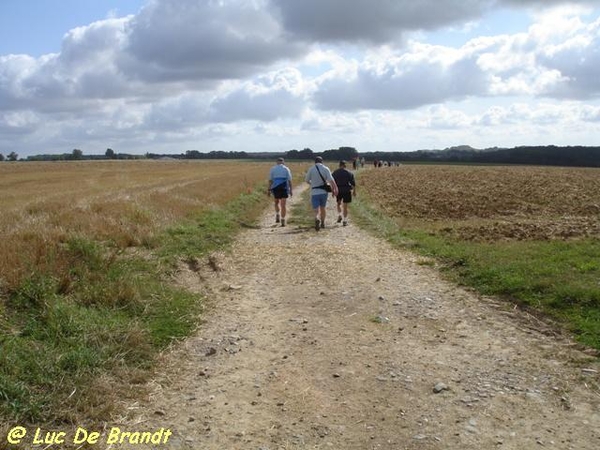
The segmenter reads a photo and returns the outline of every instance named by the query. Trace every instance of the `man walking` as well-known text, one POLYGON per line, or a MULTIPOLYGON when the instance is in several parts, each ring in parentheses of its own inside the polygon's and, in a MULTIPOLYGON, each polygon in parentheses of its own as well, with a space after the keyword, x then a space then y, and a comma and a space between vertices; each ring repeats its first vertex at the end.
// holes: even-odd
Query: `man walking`
POLYGON ((276 223, 280 223, 283 228, 286 224, 286 206, 287 198, 293 195, 292 190, 292 175, 290 170, 284 163, 284 158, 281 157, 277 159, 277 164, 270 169, 268 195, 273 194, 274 200, 274 207, 276 215, 276 223))
POLYGON ((315 160, 315 164, 307 172, 305 180, 311 187, 311 204, 315 214, 315 229, 318 230, 325 227, 326 210, 326 206, 329 192, 332 192, 335 197, 338 193, 338 188, 329 168, 323 164, 322 157, 318 156, 315 160))
POLYGON ((332 175, 338 187, 338 193, 336 197, 338 217, 337 222, 338 223, 342 222, 343 226, 346 226, 348 222, 348 205, 352 200, 352 195, 356 196, 356 184, 354 174, 346 169, 346 161, 342 160, 339 164, 339 168, 334 171, 332 175))

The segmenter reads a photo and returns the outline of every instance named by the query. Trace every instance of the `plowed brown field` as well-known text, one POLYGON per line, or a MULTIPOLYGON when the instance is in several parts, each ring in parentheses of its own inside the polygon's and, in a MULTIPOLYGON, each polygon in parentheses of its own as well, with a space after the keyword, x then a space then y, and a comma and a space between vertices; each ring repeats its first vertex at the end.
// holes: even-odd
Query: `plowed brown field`
POLYGON ((600 236, 600 169, 576 168, 493 166, 447 166, 406 165, 398 167, 375 169, 363 172, 360 181, 361 188, 389 215, 397 219, 406 226, 426 226, 434 231, 468 240, 528 240, 569 239, 600 236))

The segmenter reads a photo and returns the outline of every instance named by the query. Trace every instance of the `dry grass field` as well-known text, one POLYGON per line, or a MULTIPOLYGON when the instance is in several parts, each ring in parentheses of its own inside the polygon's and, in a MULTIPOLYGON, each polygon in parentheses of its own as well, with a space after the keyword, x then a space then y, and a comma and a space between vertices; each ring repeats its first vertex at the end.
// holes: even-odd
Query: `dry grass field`
POLYGON ((600 236, 600 169, 541 167, 453 166, 432 166, 406 165, 399 167, 365 172, 362 179, 363 187, 386 213, 409 224, 428 227, 465 240, 487 241, 508 240, 540 240, 576 238, 600 236))
MULTIPOLYGON (((132 387, 149 375, 155 355, 175 340, 187 336, 197 325, 203 306, 203 298, 174 284, 171 275, 179 262, 190 258, 206 258, 209 253, 224 248, 244 223, 251 223, 268 203, 264 190, 272 162, 214 161, 137 160, 132 161, 7 162, 0 165, 0 328, 0 419, 11 420, 72 422, 104 418, 118 399, 136 392, 132 387)), ((302 165, 293 168, 301 172, 302 165)))
MULTIPOLYGON (((108 243, 113 247, 122 248, 147 244, 157 231, 189 215, 231 200, 241 193, 252 191, 258 183, 266 181, 271 163, 205 161, 109 161, 0 163, 0 234, 3 238, 0 242, 0 288, 11 290, 20 285, 25 276, 39 270, 49 271, 47 256, 54 253, 55 246, 75 236, 108 243)), ((60 266, 69 262, 55 260, 51 263, 60 266)))

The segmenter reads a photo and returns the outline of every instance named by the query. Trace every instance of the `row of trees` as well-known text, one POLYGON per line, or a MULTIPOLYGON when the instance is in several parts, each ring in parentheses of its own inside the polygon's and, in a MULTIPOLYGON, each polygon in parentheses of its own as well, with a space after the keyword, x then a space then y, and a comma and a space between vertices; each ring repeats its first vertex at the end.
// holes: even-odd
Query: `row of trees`
POLYGON ((295 149, 280 153, 265 152, 261 153, 251 153, 243 151, 212 151, 207 153, 203 153, 197 150, 189 150, 182 154, 159 154, 149 153, 145 156, 150 159, 157 159, 166 157, 176 159, 268 159, 270 160, 283 155, 286 159, 295 160, 312 160, 318 155, 327 160, 342 160, 340 159, 351 160, 358 156, 358 151, 352 147, 341 147, 337 149, 326 150, 323 152, 316 153, 308 147, 302 150, 295 149))
POLYGON ((562 147, 550 145, 551 146, 524 146, 509 148, 474 149, 468 146, 453 147, 442 150, 422 150, 411 152, 371 152, 360 154, 368 160, 376 160, 406 162, 454 163, 459 164, 512 164, 535 165, 600 167, 600 147, 568 146, 562 147))
MULTIPOLYGON (((53 161, 86 160, 125 159, 160 159, 164 158, 177 159, 272 159, 279 156, 284 156, 288 159, 293 160, 313 160, 318 154, 327 160, 351 160, 358 156, 358 151, 352 147, 341 147, 337 149, 326 150, 323 152, 315 153, 309 147, 299 151, 295 149, 280 153, 273 153, 269 152, 259 153, 250 153, 243 151, 213 151, 205 153, 195 150, 189 150, 181 154, 165 154, 147 153, 144 155, 136 155, 117 153, 111 148, 106 149, 104 155, 84 155, 82 150, 78 149, 73 149, 71 153, 55 154, 45 154, 30 156, 27 157, 26 161, 53 161)), ((18 155, 14 152, 9 155, 8 159, 15 161, 18 159, 18 155)), ((0 162, 5 158, 0 153, 0 162)))
MULTIPOLYGON (((171 155, 171 157, 186 159, 246 159, 250 158, 255 159, 273 159, 274 157, 283 156, 290 160, 313 160, 317 155, 321 156, 326 160, 351 160, 358 157, 358 151, 353 147, 340 147, 337 149, 326 150, 318 153, 313 152, 309 147, 302 150, 298 150, 294 149, 280 154, 267 152, 263 153, 250 153, 243 151, 231 151, 227 152, 221 151, 213 151, 206 153, 202 153, 196 150, 189 150, 184 154, 175 156, 171 155)), ((148 154, 149 158, 163 157, 167 155, 148 154)))
POLYGON ((294 149, 286 152, 285 157, 291 160, 313 160, 317 155, 322 157, 326 160, 345 160, 350 161, 358 156, 359 154, 356 148, 352 147, 340 147, 337 149, 332 149, 316 154, 310 148, 306 148, 300 151, 294 149))
POLYGON ((147 155, 135 155, 116 153, 112 148, 108 148, 104 155, 84 155, 82 150, 78 149, 74 149, 71 153, 55 154, 46 154, 31 156, 27 157, 27 161, 55 161, 100 160, 112 159, 116 160, 131 159, 142 159, 147 157, 147 155))
MULTIPOLYGON (((468 146, 453 147, 442 150, 422 150, 410 152, 363 152, 359 155, 369 161, 416 162, 475 164, 515 164, 600 167, 600 147, 566 146, 568 147, 551 146, 525 146, 510 148, 475 149, 468 146)), ((359 156, 357 149, 353 147, 341 147, 316 153, 308 147, 301 150, 295 149, 279 153, 264 152, 260 153, 251 153, 243 151, 214 151, 203 153, 197 150, 190 150, 180 154, 160 154, 148 153, 144 155, 133 155, 116 152, 109 147, 103 155, 84 155, 82 150, 74 149, 71 153, 31 156, 27 157, 28 161, 89 160, 124 159, 159 159, 163 158, 176 159, 272 159, 282 156, 290 160, 312 160, 317 156, 322 156, 326 161, 345 160, 350 161, 359 156)), ((0 161, 18 161, 18 154, 14 151, 6 156, 0 154, 0 161)))
POLYGON ((9 161, 17 161, 18 159, 18 154, 14 151, 10 153, 5 157, 1 152, 0 155, 0 162, 5 160, 5 159, 9 161))

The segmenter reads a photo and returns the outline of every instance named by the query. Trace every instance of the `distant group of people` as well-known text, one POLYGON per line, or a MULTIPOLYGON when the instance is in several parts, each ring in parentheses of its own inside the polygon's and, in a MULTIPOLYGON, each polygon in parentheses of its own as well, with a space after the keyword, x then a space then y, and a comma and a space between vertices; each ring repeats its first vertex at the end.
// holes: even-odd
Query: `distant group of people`
POLYGON ((356 157, 352 159, 352 165, 354 170, 358 170, 360 168, 364 168, 365 162, 365 158, 363 157, 357 158, 359 157, 356 157))
POLYGON ((394 166, 395 167, 400 166, 400 163, 396 161, 385 161, 377 160, 377 159, 373 161, 373 164, 375 168, 386 167, 390 167, 394 166))
MULTIPOLYGON (((337 221, 345 227, 348 223, 348 205, 356 194, 356 181, 353 173, 347 169, 347 162, 343 160, 339 162, 339 167, 333 172, 323 163, 322 156, 315 157, 315 163, 306 173, 305 180, 311 187, 311 203, 315 216, 314 226, 317 231, 325 227, 327 201, 330 193, 335 197, 338 216, 337 221)), ((272 194, 274 199, 275 221, 283 227, 286 225, 287 205, 287 199, 293 195, 292 174, 290 170, 285 164, 284 158, 277 158, 277 164, 270 169, 268 195, 272 194)))

